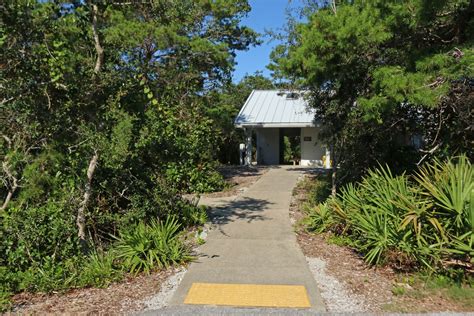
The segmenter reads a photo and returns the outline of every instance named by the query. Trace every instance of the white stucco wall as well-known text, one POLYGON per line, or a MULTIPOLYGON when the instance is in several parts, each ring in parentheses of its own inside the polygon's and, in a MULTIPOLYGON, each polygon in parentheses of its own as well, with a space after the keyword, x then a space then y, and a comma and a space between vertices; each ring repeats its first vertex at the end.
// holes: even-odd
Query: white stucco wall
POLYGON ((279 164, 279 128, 260 128, 256 129, 257 143, 257 163, 260 164, 272 165, 273 164, 279 164))
POLYGON ((322 156, 326 154, 326 150, 322 142, 318 138, 318 127, 307 127, 301 129, 301 166, 314 166, 323 167, 322 156), (310 137, 312 140, 305 140, 305 136, 306 138, 310 137))

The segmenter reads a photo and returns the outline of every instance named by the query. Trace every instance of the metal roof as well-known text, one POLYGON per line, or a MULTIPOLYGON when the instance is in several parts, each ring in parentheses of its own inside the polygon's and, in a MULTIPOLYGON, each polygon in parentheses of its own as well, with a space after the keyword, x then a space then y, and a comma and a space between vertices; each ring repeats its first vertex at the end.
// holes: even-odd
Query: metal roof
POLYGON ((315 126, 315 115, 314 110, 310 109, 307 102, 304 98, 305 91, 290 91, 292 92, 277 90, 253 90, 235 119, 234 124, 238 127, 308 127, 315 126))

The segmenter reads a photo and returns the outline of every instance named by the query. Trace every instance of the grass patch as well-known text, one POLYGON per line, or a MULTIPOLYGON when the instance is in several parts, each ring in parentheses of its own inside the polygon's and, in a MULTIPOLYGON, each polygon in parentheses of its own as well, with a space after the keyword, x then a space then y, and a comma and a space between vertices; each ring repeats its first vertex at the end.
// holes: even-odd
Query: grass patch
MULTIPOLYGON (((401 298, 406 297, 418 301, 427 298, 434 300, 442 299, 447 302, 457 305, 465 309, 472 310, 474 307, 474 289, 472 286, 472 280, 470 281, 459 282, 448 276, 442 275, 425 275, 420 273, 404 277, 392 287, 392 293, 396 296, 401 298)), ((404 312, 408 311, 402 307, 395 304, 392 306, 389 304, 383 309, 387 311, 393 311, 404 312)), ((417 306, 413 306, 407 310, 411 311, 417 306)))
POLYGON ((392 288, 392 292, 395 296, 399 296, 407 294, 406 293, 406 287, 398 285, 396 285, 392 288))
POLYGON ((348 236, 330 234, 326 239, 329 244, 334 244, 340 246, 352 246, 353 242, 348 236))

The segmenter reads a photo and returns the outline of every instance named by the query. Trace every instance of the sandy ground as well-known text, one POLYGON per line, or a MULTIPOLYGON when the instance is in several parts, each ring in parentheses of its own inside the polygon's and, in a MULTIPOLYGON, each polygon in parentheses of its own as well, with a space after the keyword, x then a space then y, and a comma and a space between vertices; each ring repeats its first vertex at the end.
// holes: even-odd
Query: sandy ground
POLYGON ((225 165, 218 168, 219 171, 223 176, 225 180, 228 184, 227 188, 220 192, 216 192, 204 194, 203 196, 211 198, 218 197, 228 197, 237 195, 241 193, 254 183, 264 174, 272 167, 260 166, 254 166, 250 167, 244 166, 225 166, 225 165))
POLYGON ((131 277, 121 282, 115 283, 104 289, 92 288, 74 289, 64 293, 55 293, 45 294, 37 293, 33 294, 29 293, 23 293, 19 294, 14 297, 15 308, 14 311, 23 314, 43 314, 48 313, 63 314, 61 313, 97 314, 101 313, 114 314, 127 313, 142 310, 146 308, 146 298, 153 296, 160 292, 161 284, 171 276, 180 271, 177 269, 170 269, 162 271, 156 272, 149 275, 143 275, 136 277, 131 277))

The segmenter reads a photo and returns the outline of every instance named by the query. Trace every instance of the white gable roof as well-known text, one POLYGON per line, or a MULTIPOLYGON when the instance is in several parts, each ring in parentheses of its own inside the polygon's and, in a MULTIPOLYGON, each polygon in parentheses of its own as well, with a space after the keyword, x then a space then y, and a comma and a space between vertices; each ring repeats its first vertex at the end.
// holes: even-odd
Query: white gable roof
POLYGON ((303 97, 304 91, 298 91, 286 92, 279 90, 253 90, 240 111, 234 122, 237 127, 308 127, 315 126, 315 116, 314 109, 310 109, 307 102, 303 97), (296 93, 297 97, 292 97, 291 93, 296 93))

